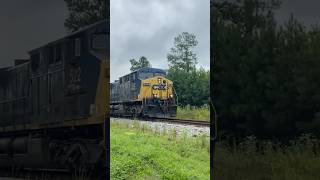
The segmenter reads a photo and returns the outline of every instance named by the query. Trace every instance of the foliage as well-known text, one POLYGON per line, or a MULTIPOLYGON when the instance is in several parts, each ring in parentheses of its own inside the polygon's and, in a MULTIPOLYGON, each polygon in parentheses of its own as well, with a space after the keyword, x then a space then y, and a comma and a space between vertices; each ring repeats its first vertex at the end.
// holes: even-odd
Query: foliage
POLYGON ((99 21, 102 20, 107 19, 107 17, 109 13, 109 1, 103 0, 63 0, 66 2, 68 10, 69 10, 69 14, 64 24, 68 31, 72 32, 76 31, 81 28, 99 21))
POLYGON ((140 127, 134 126, 128 127, 122 124, 111 123, 111 137, 110 141, 111 147, 110 153, 111 157, 111 162, 110 175, 111 179, 209 179, 210 175, 209 156, 210 156, 209 143, 209 139, 201 137, 194 138, 192 137, 177 137, 173 132, 165 135, 158 132, 153 132, 145 127, 140 127))
POLYGON ((147 58, 143 56, 138 60, 138 61, 134 59, 132 59, 130 60, 131 66, 130 70, 132 71, 132 72, 142 68, 149 67, 151 67, 151 65, 147 58))
POLYGON ((229 134, 240 135, 254 134, 258 136, 277 137, 291 137, 303 132, 312 132, 317 133, 320 126, 320 120, 318 114, 320 107, 320 63, 319 59, 320 47, 320 29, 316 26, 308 28, 292 17, 284 24, 278 25, 274 18, 273 11, 281 6, 279 1, 245 0, 233 2, 212 1, 212 28, 213 34, 211 44, 214 60, 212 70, 214 71, 212 79, 214 100, 219 116, 220 124, 229 134))
POLYGON ((235 179, 242 180, 276 180, 280 179, 285 180, 301 180, 299 179, 310 180, 317 179, 320 177, 320 173, 318 170, 320 167, 320 160, 319 151, 320 141, 312 136, 307 134, 305 134, 292 141, 287 145, 277 143, 268 141, 259 141, 254 136, 248 137, 237 145, 232 147, 225 142, 219 142, 216 146, 216 150, 214 158, 214 179, 225 180, 231 180, 235 179))
POLYGON ((210 110, 208 106, 196 107, 184 106, 186 107, 178 107, 177 110, 177 118, 186 119, 192 119, 197 120, 210 121, 210 110))
POLYGON ((173 68, 169 69, 167 77, 173 81, 174 85, 174 89, 176 92, 178 97, 178 101, 179 105, 185 106, 188 105, 197 106, 201 106, 208 103, 209 91, 210 93, 209 86, 209 74, 210 76, 209 71, 206 71, 202 68, 198 70, 195 69, 190 72, 188 72, 181 70, 173 68))
POLYGON ((196 36, 187 32, 183 32, 176 37, 174 39, 174 45, 175 46, 170 49, 170 53, 168 53, 167 58, 169 63, 169 67, 171 68, 183 70, 187 72, 189 72, 195 69, 195 65, 197 64, 197 60, 196 55, 191 49, 197 45, 198 41, 196 40, 196 36))
POLYGON ((197 106, 201 106, 208 103, 209 92, 209 71, 207 71, 202 68, 198 69, 196 68, 197 62, 196 54, 192 52, 192 48, 196 46, 198 42, 197 41, 195 35, 184 32, 175 38, 174 39, 174 46, 168 54, 167 56, 169 67, 167 77, 172 80, 174 84, 174 88, 178 97, 179 106, 180 105, 184 106, 188 105, 197 106))

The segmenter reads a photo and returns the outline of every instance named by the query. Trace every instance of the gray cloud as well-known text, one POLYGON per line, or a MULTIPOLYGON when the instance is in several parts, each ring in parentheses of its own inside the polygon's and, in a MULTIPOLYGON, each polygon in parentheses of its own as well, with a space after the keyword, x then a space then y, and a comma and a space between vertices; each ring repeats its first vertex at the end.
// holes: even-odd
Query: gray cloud
POLYGON ((275 13, 277 19, 279 23, 283 23, 287 21, 291 14, 301 22, 302 22, 306 25, 319 24, 320 22, 320 13, 319 9, 320 5, 320 1, 318 0, 282 0, 282 6, 275 13))
POLYGON ((141 56, 145 56, 150 60, 153 67, 164 68, 168 67, 166 56, 173 44, 174 37, 183 32, 187 32, 195 34, 199 43, 197 47, 194 51, 198 54, 199 65, 209 70, 210 62, 210 44, 210 30, 209 26, 210 18, 210 8, 208 0, 148 0, 115 0, 111 2, 111 42, 111 82, 121 76, 130 72, 130 65, 129 60, 132 58, 138 58, 141 56))
POLYGON ((67 14, 67 9, 64 0, 27 0, 23 1, 19 0, 4 0, 0 2, 0 21, 1 25, 0 42, 0 67, 12 65, 13 59, 22 58, 28 58, 27 52, 44 44, 59 38, 65 36, 66 32, 64 25, 64 21, 67 14))

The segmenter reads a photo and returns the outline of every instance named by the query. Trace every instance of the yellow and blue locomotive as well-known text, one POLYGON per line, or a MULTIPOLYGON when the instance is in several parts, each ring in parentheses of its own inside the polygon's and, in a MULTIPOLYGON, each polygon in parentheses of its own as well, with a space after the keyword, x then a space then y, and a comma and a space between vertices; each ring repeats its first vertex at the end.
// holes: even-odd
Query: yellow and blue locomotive
POLYGON ((142 68, 138 70, 119 78, 120 79, 110 84, 110 101, 110 115, 117 116, 129 116, 152 117, 163 118, 174 117, 176 116, 177 106, 177 97, 175 93, 172 81, 166 78, 166 73, 164 70, 153 68, 142 68))

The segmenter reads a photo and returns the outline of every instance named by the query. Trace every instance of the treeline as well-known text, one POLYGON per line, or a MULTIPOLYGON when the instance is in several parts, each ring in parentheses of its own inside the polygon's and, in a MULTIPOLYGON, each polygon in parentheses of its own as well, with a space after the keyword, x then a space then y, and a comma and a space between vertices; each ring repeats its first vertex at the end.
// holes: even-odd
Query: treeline
POLYGON ((211 2, 212 13, 211 18, 212 29, 211 48, 213 59, 213 73, 212 84, 213 98, 218 114, 220 127, 230 135, 247 135, 252 134, 262 137, 288 138, 301 133, 308 133, 319 134, 320 121, 320 26, 306 26, 292 16, 283 24, 276 24, 274 13, 282 4, 278 1, 246 0, 242 0, 233 3, 224 1, 215 1, 211 2))
POLYGON ((178 102, 179 106, 194 106, 199 107, 210 104, 209 103, 210 85, 210 72, 202 68, 196 69, 197 68, 191 69, 193 70, 189 72, 179 69, 170 68, 168 72, 168 78, 174 82, 174 88, 177 94, 178 98, 178 102))

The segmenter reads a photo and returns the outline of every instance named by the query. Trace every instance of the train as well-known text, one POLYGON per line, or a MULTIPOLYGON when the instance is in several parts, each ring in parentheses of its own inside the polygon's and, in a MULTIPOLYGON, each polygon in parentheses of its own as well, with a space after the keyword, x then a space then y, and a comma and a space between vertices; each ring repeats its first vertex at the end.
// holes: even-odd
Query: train
POLYGON ((79 30, 59 39, 45 44, 28 52, 30 58, 22 59, 16 59, 13 66, 0 69, 0 168, 9 167, 35 169, 62 169, 73 170, 83 168, 96 170, 105 167, 106 147, 105 131, 107 127, 109 96, 109 41, 110 30, 108 20, 102 20, 79 30))
POLYGON ((174 90, 173 82, 170 79, 166 78, 166 71, 156 68, 146 67, 137 70, 121 77, 117 80, 110 84, 110 116, 126 116, 135 117, 158 118, 171 118, 176 117, 178 99, 175 91, 174 90))

